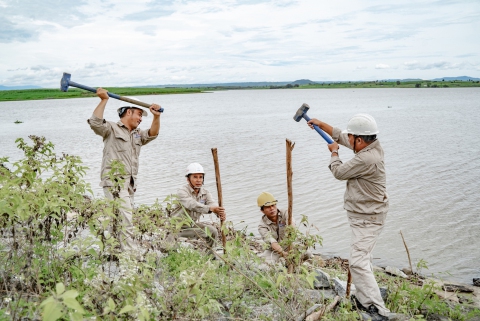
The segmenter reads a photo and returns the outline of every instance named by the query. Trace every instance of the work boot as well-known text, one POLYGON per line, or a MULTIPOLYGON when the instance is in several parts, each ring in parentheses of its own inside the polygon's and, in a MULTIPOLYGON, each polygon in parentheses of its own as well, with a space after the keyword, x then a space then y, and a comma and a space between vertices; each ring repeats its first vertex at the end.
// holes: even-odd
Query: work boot
POLYGON ((362 305, 356 297, 355 295, 351 295, 350 299, 351 301, 352 306, 357 308, 358 309, 363 311, 367 311, 368 309, 362 305))
POLYGON ((390 319, 386 316, 381 315, 378 313, 378 309, 376 306, 372 305, 370 305, 366 311, 371 318, 372 321, 387 321, 390 319))

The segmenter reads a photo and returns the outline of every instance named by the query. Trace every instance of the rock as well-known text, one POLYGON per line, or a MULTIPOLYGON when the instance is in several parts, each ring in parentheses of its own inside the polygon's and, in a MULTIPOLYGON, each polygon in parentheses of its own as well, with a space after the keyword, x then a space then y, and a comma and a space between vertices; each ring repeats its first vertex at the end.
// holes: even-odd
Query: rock
POLYGON ((325 262, 321 255, 315 254, 313 254, 313 257, 311 259, 312 264, 319 267, 323 267, 325 266, 325 262))
POLYGON ((397 313, 390 313, 388 317, 388 320, 391 321, 406 321, 410 320, 410 317, 406 315, 397 313))
POLYGON ((480 287, 480 278, 473 278, 473 285, 476 286, 480 287))
POLYGON ((384 268, 377 266, 373 266, 373 271, 376 272, 385 272, 384 268))
POLYGON ((442 289, 448 292, 459 292, 472 293, 473 291, 474 290, 466 286, 457 284, 444 284, 442 287, 442 289))
POLYGON ((305 318, 314 312, 319 308, 322 307, 322 304, 315 304, 307 310, 299 315, 294 319, 297 321, 301 321, 305 320, 305 318))
POLYGON ((403 268, 401 271, 405 273, 407 275, 412 275, 413 273, 413 271, 409 268, 403 268))
POLYGON ((435 293, 440 299, 447 300, 457 303, 459 303, 459 299, 455 292, 452 293, 452 292, 443 291, 435 290, 435 293))
POLYGON ((186 242, 180 242, 178 243, 180 247, 193 249, 195 248, 193 244, 186 242))
POLYGON ((330 287, 330 283, 331 283, 329 274, 319 269, 317 269, 314 271, 318 274, 316 276, 313 284, 315 289, 331 288, 330 287))
MULTIPOLYGON (((403 314, 391 313, 387 317, 389 321, 406 321, 410 320, 410 317, 406 315, 403 314)), ((362 311, 360 312, 361 318, 361 319, 366 321, 371 320, 372 320, 372 317, 366 312, 362 311)))
POLYGON ((257 269, 261 271, 267 271, 271 268, 270 267, 269 265, 265 263, 262 263, 257 266, 254 266, 254 269, 257 269))
POLYGON ((429 319, 427 320, 438 321, 450 321, 451 319, 445 316, 440 315, 435 313, 429 315, 429 319))
POLYGON ((164 294, 165 290, 163 286, 158 282, 155 281, 153 284, 155 286, 153 287, 156 293, 161 296, 164 294))
POLYGON ((381 296, 384 302, 386 302, 386 301, 388 297, 389 292, 387 288, 380 287, 379 289, 380 289, 381 296))
POLYGON ((303 296, 310 301, 315 302, 324 302, 322 301, 328 299, 332 299, 335 297, 335 293, 331 290, 319 290, 303 289, 298 290, 301 294, 303 296))
POLYGON ((405 278, 405 279, 409 277, 399 269, 395 267, 388 266, 385 268, 385 272, 387 272, 389 274, 400 277, 405 278))
POLYGON ((272 304, 267 304, 262 306, 253 308, 252 311, 253 317, 256 319, 263 319, 267 318, 270 320, 279 320, 278 314, 275 312, 279 310, 278 309, 274 309, 272 304))
MULTIPOLYGON (((333 281, 334 285, 334 289, 337 294, 338 295, 343 298, 344 297, 346 296, 346 292, 347 282, 345 281, 343 281, 337 278, 334 278, 333 281)), ((355 294, 356 288, 355 290, 355 286, 352 282, 350 289, 350 295, 351 295, 355 294)))

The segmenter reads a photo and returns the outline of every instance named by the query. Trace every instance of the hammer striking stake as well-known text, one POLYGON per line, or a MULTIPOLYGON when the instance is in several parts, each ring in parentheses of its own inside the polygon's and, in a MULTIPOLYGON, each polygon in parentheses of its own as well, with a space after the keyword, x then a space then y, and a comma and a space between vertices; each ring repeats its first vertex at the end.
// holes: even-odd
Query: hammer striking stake
MULTIPOLYGON (((307 122, 311 120, 310 119, 308 115, 306 114, 309 109, 310 108, 308 104, 304 103, 297 111, 293 118, 296 122, 299 122, 303 117, 307 122)), ((327 134, 316 125, 313 125, 314 129, 321 135, 328 144, 332 144, 333 140, 330 138, 328 134, 327 134)))

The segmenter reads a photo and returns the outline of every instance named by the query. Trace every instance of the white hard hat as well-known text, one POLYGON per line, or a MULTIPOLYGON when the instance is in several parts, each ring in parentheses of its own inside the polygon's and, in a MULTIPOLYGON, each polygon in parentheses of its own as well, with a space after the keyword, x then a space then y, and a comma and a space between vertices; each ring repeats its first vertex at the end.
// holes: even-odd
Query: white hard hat
MULTIPOLYGON (((147 111, 143 108, 140 106, 135 105, 125 101, 119 100, 119 107, 117 110, 118 115, 120 116, 124 112, 123 108, 134 108, 142 110, 143 113, 142 114, 143 117, 147 117, 148 115, 147 111)), ((139 99, 135 97, 131 96, 124 96, 124 97, 135 100, 139 101, 139 99)))
POLYGON ((186 177, 187 177, 191 174, 200 173, 205 174, 203 167, 198 163, 190 163, 192 164, 188 165, 186 172, 186 177))
POLYGON ((366 114, 357 114, 352 117, 349 121, 347 125, 347 129, 342 132, 346 133, 360 136, 367 135, 365 136, 378 134, 379 132, 377 125, 374 118, 370 115, 366 114))

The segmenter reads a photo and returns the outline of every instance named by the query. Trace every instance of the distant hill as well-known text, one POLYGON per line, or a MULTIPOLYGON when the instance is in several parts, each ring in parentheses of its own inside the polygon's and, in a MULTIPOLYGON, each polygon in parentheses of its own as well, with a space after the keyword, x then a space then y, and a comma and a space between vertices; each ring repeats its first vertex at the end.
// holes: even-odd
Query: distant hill
POLYGON ((291 84, 295 85, 296 84, 301 85, 318 83, 316 81, 312 81, 308 79, 299 79, 301 80, 297 80, 291 83, 291 84))
POLYGON ((422 81, 422 79, 416 78, 409 78, 405 79, 384 79, 380 81, 393 82, 399 81, 403 82, 420 81, 422 81))
POLYGON ((434 81, 443 81, 441 80, 448 81, 452 81, 456 80, 463 81, 468 81, 470 80, 475 81, 479 81, 480 79, 480 78, 476 78, 467 76, 460 76, 456 77, 447 77, 431 79, 434 81))
POLYGON ((30 85, 20 86, 4 86, 0 85, 0 90, 14 90, 31 89, 39 89, 43 87, 30 85))

